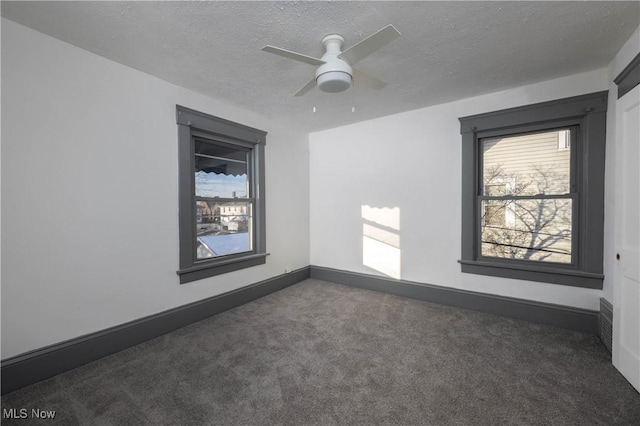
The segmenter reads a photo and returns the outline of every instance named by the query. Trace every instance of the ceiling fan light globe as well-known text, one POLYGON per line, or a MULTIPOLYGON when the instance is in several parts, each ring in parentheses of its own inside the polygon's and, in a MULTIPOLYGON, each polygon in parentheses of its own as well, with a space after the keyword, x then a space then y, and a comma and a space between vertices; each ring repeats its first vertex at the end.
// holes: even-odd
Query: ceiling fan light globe
POLYGON ((346 72, 340 71, 330 71, 319 75, 316 80, 318 88, 325 92, 332 93, 336 93, 344 91, 350 88, 352 83, 352 76, 346 72))

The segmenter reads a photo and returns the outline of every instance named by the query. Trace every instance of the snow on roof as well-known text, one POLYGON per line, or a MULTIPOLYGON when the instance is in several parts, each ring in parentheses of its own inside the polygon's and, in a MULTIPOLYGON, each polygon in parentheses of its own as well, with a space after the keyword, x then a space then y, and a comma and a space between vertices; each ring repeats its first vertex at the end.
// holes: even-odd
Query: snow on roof
POLYGON ((202 235, 197 238, 207 246, 218 256, 250 251, 250 246, 249 233, 243 232, 245 233, 222 234, 218 235, 202 235))

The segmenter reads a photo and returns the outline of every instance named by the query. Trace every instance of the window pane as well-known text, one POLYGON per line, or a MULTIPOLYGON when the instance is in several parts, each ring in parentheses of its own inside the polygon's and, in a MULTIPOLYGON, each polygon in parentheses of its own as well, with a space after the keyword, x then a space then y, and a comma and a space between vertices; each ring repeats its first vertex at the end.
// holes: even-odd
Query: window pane
POLYGON ((570 192, 570 137, 571 133, 569 129, 556 130, 524 135, 482 139, 483 169, 483 195, 490 196, 553 194, 565 194, 570 192))
POLYGON ((232 147, 222 144, 216 144, 195 140, 195 186, 196 196, 212 198, 216 197, 227 198, 244 198, 249 197, 249 185, 247 161, 247 150, 240 147, 232 147))
POLYGON ((233 202, 196 201, 197 249, 197 260, 202 260, 232 254, 252 251, 252 206, 250 202, 243 201, 233 202))
POLYGON ((482 209, 482 234, 481 255, 487 257, 565 263, 571 263, 572 241, 571 237, 572 221, 572 199, 537 199, 483 200, 481 205, 482 209))

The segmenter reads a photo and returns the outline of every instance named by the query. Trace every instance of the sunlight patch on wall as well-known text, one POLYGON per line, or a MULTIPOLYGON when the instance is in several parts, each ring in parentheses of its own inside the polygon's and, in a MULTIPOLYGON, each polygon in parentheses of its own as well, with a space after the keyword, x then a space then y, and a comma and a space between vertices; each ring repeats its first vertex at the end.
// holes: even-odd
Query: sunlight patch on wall
POLYGON ((363 223, 363 265, 373 269, 387 276, 397 279, 401 279, 401 255, 400 236, 398 232, 400 229, 400 210, 398 207, 390 208, 377 208, 364 205, 361 208, 363 223))
POLYGON ((397 231, 400 231, 400 211, 399 207, 389 208, 386 207, 382 208, 377 208, 366 205, 361 205, 362 217, 365 221, 372 222, 397 231))

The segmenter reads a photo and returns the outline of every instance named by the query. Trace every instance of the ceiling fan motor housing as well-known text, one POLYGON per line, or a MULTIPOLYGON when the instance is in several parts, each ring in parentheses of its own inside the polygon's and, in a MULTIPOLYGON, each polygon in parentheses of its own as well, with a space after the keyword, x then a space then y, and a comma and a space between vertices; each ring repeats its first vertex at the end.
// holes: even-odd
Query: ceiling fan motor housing
POLYGON ((342 49, 344 42, 344 38, 336 33, 323 38, 322 43, 325 48, 325 53, 321 59, 326 62, 317 68, 315 77, 318 88, 324 92, 335 93, 346 90, 351 87, 352 81, 352 68, 348 63, 338 57, 342 53, 342 49))

